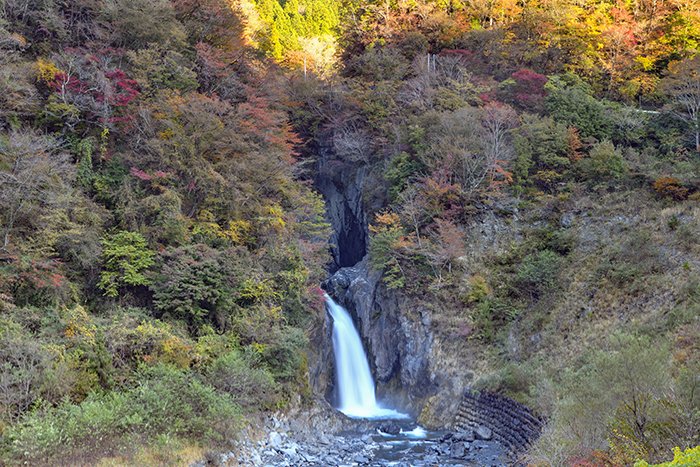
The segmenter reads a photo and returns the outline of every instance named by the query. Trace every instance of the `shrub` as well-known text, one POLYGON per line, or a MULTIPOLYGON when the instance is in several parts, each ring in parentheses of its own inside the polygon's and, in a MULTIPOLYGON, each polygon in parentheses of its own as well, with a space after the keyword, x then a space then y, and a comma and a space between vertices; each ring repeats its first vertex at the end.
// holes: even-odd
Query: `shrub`
POLYGON ((517 155, 513 169, 516 182, 519 186, 527 186, 534 180, 540 188, 551 191, 570 168, 577 148, 573 143, 570 132, 567 126, 548 117, 543 118, 533 115, 525 114, 523 118, 523 125, 515 131, 515 146, 517 155))
POLYGON ((578 76, 572 73, 568 73, 560 76, 552 76, 544 87, 548 94, 545 100, 546 109, 556 121, 562 122, 566 125, 572 125, 579 129, 583 137, 593 137, 599 140, 608 139, 613 136, 613 121, 611 116, 613 108, 609 102, 597 100, 593 95, 593 89, 578 76))
POLYGON ((418 172, 421 167, 419 163, 411 155, 406 152, 401 152, 389 161, 387 169, 384 173, 384 177, 390 185, 388 191, 391 199, 397 199, 402 191, 408 186, 411 178, 418 172))
POLYGON ((26 336, 3 333, 0 337, 0 410, 0 421, 8 422, 13 421, 22 414, 40 397, 44 371, 48 367, 50 357, 40 344, 26 336))
POLYGON ((668 417, 668 406, 672 397, 670 368, 671 356, 668 346, 655 344, 647 337, 638 337, 625 334, 614 334, 607 344, 585 356, 582 366, 577 370, 568 370, 564 375, 553 418, 549 425, 557 434, 549 433, 563 444, 569 456, 586 456, 593 450, 612 447, 612 454, 617 466, 634 462, 637 452, 652 452, 669 432, 659 428, 668 417))
POLYGON ((688 198, 689 190, 681 185, 680 180, 674 177, 667 176, 658 178, 654 181, 653 186, 654 191, 660 196, 666 198, 670 198, 676 200, 684 200, 688 198))
POLYGON ((525 109, 539 109, 545 97, 545 91, 544 87, 547 81, 547 77, 528 69, 523 68, 511 74, 510 78, 501 83, 500 87, 504 96, 510 101, 525 109))
POLYGON ((123 215, 125 221, 131 229, 142 232, 151 244, 180 245, 189 240, 188 228, 190 224, 190 220, 182 214, 182 201, 176 191, 161 188, 159 194, 145 197, 136 201, 129 203, 124 210, 123 215))
POLYGON ((379 46, 374 46, 367 49, 363 54, 353 57, 349 62, 347 66, 348 72, 359 77, 365 77, 374 81, 389 80, 400 80, 406 77, 410 70, 410 64, 406 58, 397 50, 392 48, 379 46))
POLYGON ((192 70, 192 66, 184 56, 176 51, 155 45, 151 45, 147 48, 128 52, 127 57, 133 66, 134 70, 134 79, 138 82, 141 92, 148 97, 153 97, 159 89, 176 89, 183 93, 194 90, 198 87, 197 74, 192 70))
POLYGON ((177 19, 172 3, 165 0, 116 0, 108 3, 104 13, 104 19, 110 22, 113 27, 113 33, 112 42, 117 46, 124 46, 136 49, 142 48, 152 43, 168 44, 172 46, 181 46, 186 38, 186 33, 182 25, 177 19))
POLYGON ((484 276, 477 274, 470 277, 468 283, 468 289, 462 299, 467 303, 477 303, 487 298, 492 292, 492 290, 484 276))
POLYGON ((688 448, 683 451, 678 447, 673 448, 674 457, 672 461, 651 465, 643 460, 639 461, 634 464, 634 467, 694 467, 700 465, 700 445, 693 448, 688 448))
POLYGON ((405 278, 400 263, 400 249, 404 241, 405 236, 405 232, 401 224, 399 216, 395 214, 387 212, 376 215, 376 222, 368 228, 371 233, 369 251, 370 263, 374 269, 384 271, 383 279, 389 288, 403 288, 405 285, 405 278))
POLYGON ((192 343, 184 337, 177 334, 170 324, 143 316, 131 316, 122 311, 107 329, 107 347, 114 361, 115 366, 122 369, 134 370, 140 365, 144 363, 156 364, 163 363, 171 364, 184 369, 188 368, 195 357, 192 343))
POLYGON ((622 177, 626 170, 626 165, 621 153, 610 141, 606 140, 594 145, 591 149, 588 158, 581 159, 580 164, 588 177, 595 179, 604 179, 609 178, 618 179, 622 177))
POLYGON ((265 368, 252 366, 250 362, 237 351, 231 351, 216 359, 206 371, 205 376, 207 383, 219 390, 230 395, 242 407, 250 409, 273 408, 278 401, 277 386, 272 374, 265 368))
POLYGON ((477 329, 477 333, 478 337, 488 342, 495 339, 500 328, 517 317, 520 310, 508 301, 497 298, 483 299, 475 306, 470 315, 477 329))
POLYGON ((120 287, 129 286, 149 285, 150 280, 144 271, 154 264, 155 253, 148 248, 145 238, 137 232, 122 231, 102 239, 103 249, 103 270, 100 276, 99 287, 104 291, 104 295, 111 297, 118 297, 120 287))
POLYGON ((198 380, 189 372, 165 365, 158 365, 143 372, 142 377, 144 381, 136 388, 128 393, 132 402, 130 410, 141 413, 143 422, 147 423, 145 434, 152 436, 167 434, 214 442, 221 442, 234 437, 241 421, 239 409, 228 395, 219 394, 211 387, 198 380))
POLYGON ((559 271, 561 266, 561 257, 556 253, 550 250, 545 250, 539 252, 530 254, 525 257, 519 267, 515 276, 514 284, 516 288, 532 297, 536 298, 542 295, 551 289, 556 285, 559 271))
POLYGON ((306 355, 305 350, 308 344, 308 338, 302 329, 289 326, 284 326, 274 330, 269 337, 269 341, 265 343, 261 353, 262 361, 267 364, 276 378, 283 382, 300 382, 300 378, 303 378, 304 367, 306 363, 306 355))
POLYGON ((480 390, 486 390, 505 394, 509 397, 522 401, 532 386, 534 379, 532 368, 527 367, 521 363, 509 362, 497 371, 484 378, 478 380, 475 387, 480 390))
POLYGON ((638 280, 662 270, 664 261, 655 242, 653 241, 649 232, 638 230, 629 235, 623 243, 615 245, 608 258, 604 258, 599 262, 598 272, 614 284, 621 287, 630 287, 638 280))

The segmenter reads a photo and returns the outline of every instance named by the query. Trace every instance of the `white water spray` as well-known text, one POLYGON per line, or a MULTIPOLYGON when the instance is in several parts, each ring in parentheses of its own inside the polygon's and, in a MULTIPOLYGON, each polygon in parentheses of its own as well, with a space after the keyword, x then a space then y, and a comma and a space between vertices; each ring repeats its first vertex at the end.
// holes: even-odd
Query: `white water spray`
POLYGON ((377 403, 374 383, 360 337, 348 312, 325 294, 326 303, 333 320, 333 345, 335 357, 338 393, 339 397, 339 410, 348 416, 356 418, 389 419, 408 418, 407 415, 389 409, 383 408, 377 403))

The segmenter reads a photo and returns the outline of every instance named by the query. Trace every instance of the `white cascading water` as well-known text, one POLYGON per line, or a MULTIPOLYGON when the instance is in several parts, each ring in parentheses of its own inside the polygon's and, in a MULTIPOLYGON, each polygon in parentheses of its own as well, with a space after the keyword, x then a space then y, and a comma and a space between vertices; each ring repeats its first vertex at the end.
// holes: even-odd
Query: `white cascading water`
POLYGON ((375 392, 375 387, 366 355, 364 351, 360 337, 349 313, 326 294, 325 296, 327 307, 333 319, 333 347, 335 356, 337 384, 339 399, 339 410, 350 417, 357 418, 385 419, 392 418, 408 418, 405 414, 381 407, 377 402, 375 392))

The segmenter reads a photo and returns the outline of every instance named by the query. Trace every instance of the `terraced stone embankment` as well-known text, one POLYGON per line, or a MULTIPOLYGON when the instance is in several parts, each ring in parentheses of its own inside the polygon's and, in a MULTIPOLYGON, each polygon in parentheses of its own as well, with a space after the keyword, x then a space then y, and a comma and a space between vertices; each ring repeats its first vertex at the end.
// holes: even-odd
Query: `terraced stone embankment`
POLYGON ((455 431, 466 431, 475 430, 481 427, 486 427, 492 431, 494 439, 498 441, 513 454, 518 454, 525 450, 539 437, 544 423, 543 419, 537 416, 525 406, 511 399, 495 393, 473 391, 469 390, 464 394, 454 425, 455 431))

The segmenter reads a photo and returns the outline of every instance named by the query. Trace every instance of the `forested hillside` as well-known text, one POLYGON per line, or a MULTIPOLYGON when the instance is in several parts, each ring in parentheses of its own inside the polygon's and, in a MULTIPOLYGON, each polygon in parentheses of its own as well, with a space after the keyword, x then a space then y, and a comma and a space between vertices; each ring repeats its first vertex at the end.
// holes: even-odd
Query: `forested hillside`
POLYGON ((433 370, 444 383, 423 408, 421 421, 438 424, 442 395, 473 385, 505 394, 529 405, 549 420, 545 433, 526 459, 535 465, 620 465, 669 459, 672 447, 691 448, 700 444, 700 54, 700 5, 697 0, 633 1, 553 1, 93 0, 0 0, 0 459, 7 464, 95 463, 184 464, 228 444, 263 413, 303 406, 314 399, 308 380, 309 338, 325 319, 320 284, 328 274, 331 225, 313 181, 366 169, 361 201, 368 218, 368 260, 389 292, 403 298, 408 320, 421 321, 414 310, 424 310, 435 338, 433 370), (321 152, 329 160, 318 172, 321 152))
POLYGON ((284 112, 279 73, 244 43, 240 17, 228 3, 219 1, 116 1, 21 2, 0 2, 0 96, 0 362, 0 424, 3 458, 8 462, 90 462, 101 456, 128 455, 137 463, 176 462, 179 456, 202 455, 190 443, 204 449, 235 438, 247 413, 284 407, 308 396, 305 361, 306 330, 322 310, 316 289, 322 276, 328 235, 322 201, 303 179, 295 149, 299 141, 284 112), (138 453, 138 445, 150 445, 153 452, 138 453))
MULTIPOLYGON (((403 298, 403 314, 419 326, 429 320, 434 337, 429 366, 438 394, 427 401, 420 419, 438 426, 446 414, 444 407, 468 385, 504 393, 538 410, 550 423, 526 460, 537 465, 629 465, 641 459, 667 459, 673 446, 692 447, 698 444, 700 300, 699 250, 700 148, 697 143, 700 99, 699 15, 698 3, 648 2, 560 2, 514 3, 345 3, 348 20, 338 40, 341 47, 340 77, 323 90, 305 88, 309 109, 323 122, 315 135, 331 141, 339 171, 362 165, 373 167, 363 187, 366 210, 371 214, 369 259, 373 268, 383 271, 384 286, 403 298)), ((301 127, 314 128, 320 125, 305 120, 301 127)))

